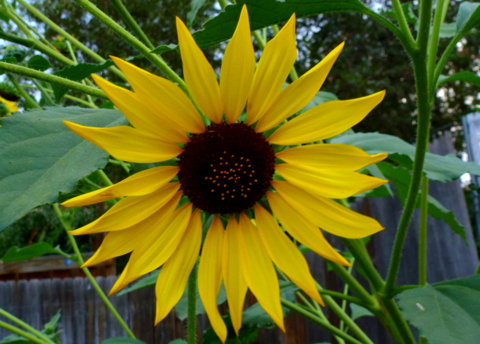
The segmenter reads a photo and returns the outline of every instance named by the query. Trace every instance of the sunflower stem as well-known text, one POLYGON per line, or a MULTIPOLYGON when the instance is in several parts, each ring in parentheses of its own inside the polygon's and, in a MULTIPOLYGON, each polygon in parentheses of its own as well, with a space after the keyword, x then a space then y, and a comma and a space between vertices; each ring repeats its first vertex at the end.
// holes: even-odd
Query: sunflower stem
POLYGON ((106 25, 119 36, 142 54, 146 58, 154 64, 157 68, 163 72, 168 79, 178 84, 187 95, 189 93, 185 83, 166 63, 161 57, 155 54, 151 53, 151 49, 145 45, 138 39, 122 27, 101 10, 96 7, 93 3, 88 0, 74 0, 76 3, 102 22, 106 25))
MULTIPOLYGON (((18 0, 19 3, 26 8, 29 12, 51 28, 60 35, 65 37, 72 45, 81 50, 95 60, 100 63, 105 63, 106 60, 89 48, 75 38, 66 31, 61 28, 54 22, 47 17, 40 11, 36 8, 24 0, 18 0)), ((113 66, 107 68, 124 80, 126 79, 123 74, 120 70, 113 66)))
POLYGON ((412 34, 410 30, 401 4, 399 0, 392 0, 392 5, 400 30, 400 31, 405 39, 405 42, 411 46, 412 47, 414 47, 416 43, 415 42, 413 38, 412 34))
POLYGON ((0 327, 2 327, 11 332, 29 340, 34 343, 41 344, 50 343, 48 344, 52 343, 54 344, 54 342, 41 339, 38 338, 29 333, 22 330, 14 326, 2 321, 0 321, 0 327))
POLYGON ((188 306, 187 329, 187 334, 188 344, 196 344, 197 333, 196 332, 196 312, 197 290, 197 275, 198 271, 197 264, 195 264, 189 277, 188 281, 187 298, 188 306))
POLYGON ((419 237, 418 261, 419 271, 419 284, 424 286, 427 282, 427 241, 428 219, 428 204, 429 182, 426 176, 422 176, 422 189, 421 193, 420 214, 419 237))
MULTIPOLYGON (((83 271, 95 290, 106 306, 130 338, 136 338, 133 333, 117 311, 106 295, 98 284, 94 277, 91 273, 88 268, 82 267, 81 270, 83 271)), ((72 230, 71 221, 66 221, 59 207, 58 203, 54 203, 53 206, 54 210, 62 225, 67 235, 75 254, 76 258, 78 264, 82 266, 84 262, 83 257, 79 249, 75 239, 72 234, 68 231, 72 230)))
POLYGON ((117 10, 119 12, 123 19, 130 28, 142 41, 148 47, 153 50, 155 48, 154 46, 144 32, 137 23, 123 3, 122 0, 111 0, 112 3, 117 10))
POLYGON ((345 333, 340 330, 336 327, 332 325, 328 322, 323 320, 317 316, 308 311, 304 309, 300 306, 285 299, 281 298, 281 302, 284 306, 306 318, 335 335, 345 340, 346 342, 356 344, 365 344, 364 342, 360 341, 345 333))
POLYGON ((100 89, 88 86, 83 85, 80 83, 64 78, 50 74, 42 72, 18 65, 4 62, 0 62, 0 71, 3 71, 37 79, 68 88, 74 89, 74 90, 100 98, 108 100, 108 97, 100 89))
POLYGON ((38 90, 40 91, 48 106, 54 106, 54 102, 46 90, 41 84, 40 82, 34 79, 32 79, 32 81, 35 85, 38 90))
POLYGON ((25 100, 28 105, 32 108, 41 108, 21 86, 18 82, 15 77, 8 73, 7 72, 7 76, 9 80, 15 87, 20 94, 25 100))
POLYGON ((10 313, 1 308, 0 309, 0 315, 3 316, 14 323, 24 328, 31 333, 44 340, 42 343, 56 344, 51 340, 45 334, 37 330, 20 319, 16 317, 10 313))
POLYGON ((387 298, 392 297, 392 292, 395 285, 399 269, 403 247, 415 205, 423 172, 423 168, 429 134, 431 103, 429 97, 428 82, 427 59, 427 53, 430 25, 432 4, 432 0, 426 0, 421 2, 420 23, 419 32, 417 37, 417 41, 419 48, 418 52, 411 56, 414 68, 415 79, 417 98, 418 121, 416 147, 411 182, 408 191, 406 203, 400 219, 396 234, 391 258, 385 285, 381 293, 387 298))

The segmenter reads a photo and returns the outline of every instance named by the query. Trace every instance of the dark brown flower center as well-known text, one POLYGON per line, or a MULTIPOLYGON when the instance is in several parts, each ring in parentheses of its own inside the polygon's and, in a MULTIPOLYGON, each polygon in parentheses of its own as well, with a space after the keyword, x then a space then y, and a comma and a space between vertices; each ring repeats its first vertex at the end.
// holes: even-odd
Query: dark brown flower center
POLYGON ((178 163, 180 169, 178 176, 184 193, 196 207, 211 213, 221 214, 238 213, 251 207, 266 193, 271 182, 274 171, 274 151, 261 133, 257 133, 247 125, 242 123, 229 124, 222 123, 209 125, 205 132, 200 134, 194 134, 186 145, 178 163))

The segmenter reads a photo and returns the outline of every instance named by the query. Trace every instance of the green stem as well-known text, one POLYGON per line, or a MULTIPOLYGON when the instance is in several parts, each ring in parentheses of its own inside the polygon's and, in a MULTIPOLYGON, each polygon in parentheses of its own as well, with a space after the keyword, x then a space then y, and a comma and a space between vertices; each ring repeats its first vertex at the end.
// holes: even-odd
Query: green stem
POLYGON ((398 22, 401 33, 402 33, 406 43, 411 47, 415 47, 415 42, 413 38, 412 34, 410 30, 401 5, 399 0, 392 0, 392 4, 394 12, 398 22))
MULTIPOLYGON (((358 264, 362 269, 366 275, 374 290, 377 291, 382 289, 384 285, 384 282, 378 272, 375 268, 365 247, 363 241, 356 239, 342 239, 343 244, 346 246, 349 251, 355 258, 358 264)), ((350 283, 349 284, 354 292, 355 292, 354 288, 356 284, 350 283)), ((356 295, 360 297, 359 293, 356 295)))
POLYGON ((219 5, 221 6, 222 10, 225 9, 225 8, 228 4, 229 3, 225 0, 218 0, 219 5))
POLYGON ((255 39, 256 40, 259 47, 262 51, 264 50, 266 43, 261 34, 258 30, 254 31, 252 33, 255 39))
POLYGON ((134 36, 131 34, 88 0, 74 0, 76 3, 102 22, 129 44, 136 49, 145 57, 149 60, 166 75, 167 78, 176 83, 183 89, 185 93, 189 94, 185 83, 166 63, 160 56, 150 53, 150 49, 146 46, 134 36))
POLYGON ((15 87, 20 94, 25 100, 28 105, 32 108, 41 108, 21 86, 17 81, 15 77, 14 78, 11 74, 7 73, 7 76, 9 80, 15 87))
MULTIPOLYGON (((88 107, 94 108, 98 108, 99 107, 94 104, 91 104, 88 102, 82 99, 67 94, 63 96, 66 98, 77 102, 78 102, 88 107)), ((22 87, 27 88, 36 88, 35 86, 27 84, 21 84, 22 87)), ((53 90, 44 87, 44 90, 49 93, 53 93, 53 90)))
POLYGON ((339 337, 343 339, 349 343, 358 344, 362 344, 362 342, 354 338, 340 330, 336 327, 325 321, 316 316, 310 312, 304 309, 298 305, 291 302, 282 298, 281 299, 281 304, 299 314, 305 318, 310 320, 316 324, 330 332, 334 335, 339 337))
POLYGON ((155 48, 154 46, 144 32, 137 23, 125 6, 121 0, 111 0, 112 3, 117 10, 121 15, 123 19, 130 28, 143 42, 147 46, 152 50, 155 48))
POLYGON ((363 287, 344 267, 336 263, 330 261, 329 263, 332 268, 336 273, 345 283, 347 285, 351 288, 352 292, 359 297, 361 301, 367 305, 372 306, 376 305, 376 301, 363 287))
POLYGON ((74 89, 74 90, 100 98, 108 100, 108 97, 100 90, 94 87, 86 86, 74 81, 50 74, 49 74, 18 65, 4 62, 0 62, 0 70, 2 71, 14 73, 20 75, 37 79, 68 88, 74 89))
MULTIPOLYGON (((63 36, 76 47, 91 57, 95 60, 100 63, 105 63, 106 60, 79 41, 77 39, 61 28, 54 22, 44 15, 44 14, 24 0, 17 0, 23 6, 32 14, 40 20, 52 28, 54 31, 63 36)), ((124 74, 114 66, 108 68, 118 76, 125 80, 124 74)))
MULTIPOLYGON (((373 344, 373 343, 370 339, 360 328, 347 314, 330 296, 324 295, 323 299, 326 305, 348 326, 350 330, 362 343, 373 344)), ((318 284, 316 288, 321 288, 318 284)))
POLYGON ((428 83, 429 90, 433 91, 435 89, 434 80, 434 72, 436 59, 439 40, 440 29, 445 19, 449 2, 444 0, 438 0, 436 6, 433 26, 430 38, 428 44, 428 61, 427 68, 429 84, 428 83))
POLYGON ((35 85, 37 89, 41 92, 43 97, 48 105, 50 106, 54 106, 54 102, 48 93, 46 89, 42 86, 40 82, 34 79, 32 79, 32 81, 35 85))
POLYGON ((2 327, 9 331, 27 339, 31 341, 32 342, 40 344, 51 343, 55 344, 54 342, 50 341, 45 341, 38 338, 20 329, 5 322, 1 321, 0 322, 0 327, 2 327))
POLYGON ((424 286, 427 282, 427 240, 428 218, 428 195, 429 183, 428 179, 422 175, 421 205, 420 203, 419 246, 418 252, 419 280, 419 284, 424 286))
POLYGON ((419 47, 418 53, 411 56, 414 68, 417 97, 418 121, 416 148, 411 182, 409 188, 405 205, 397 230, 385 286, 383 292, 386 297, 390 297, 394 288, 399 268, 404 243, 415 205, 423 172, 423 168, 429 134, 429 129, 431 106, 429 99, 427 63, 426 57, 431 14, 432 0, 424 0, 421 4, 420 26, 417 40, 419 47))
POLYGON ((196 332, 196 312, 197 290, 197 272, 198 274, 197 264, 195 264, 192 270, 188 280, 187 300, 188 304, 187 330, 188 344, 196 344, 197 333, 196 332))
POLYGON ((368 307, 365 303, 364 301, 359 298, 348 295, 342 294, 344 293, 334 291, 326 290, 319 290, 320 295, 328 295, 332 297, 347 301, 351 303, 354 303, 364 307, 368 307))
MULTIPOLYGON (((90 273, 89 269, 84 267, 82 270, 83 271, 95 290, 106 306, 116 319, 120 325, 126 332, 130 338, 135 338, 135 336, 123 319, 121 317, 117 311, 96 281, 94 276, 90 273)), ((65 220, 61 211, 57 203, 54 203, 53 206, 55 212, 67 234, 68 238, 75 253, 76 258, 80 266, 84 264, 83 257, 79 249, 75 239, 69 232, 72 228, 70 223, 65 220)))
POLYGON ((96 172, 98 176, 105 185, 105 186, 109 186, 113 185, 113 183, 110 179, 105 173, 102 169, 100 169, 96 171, 96 172))
MULTIPOLYGON (((72 59, 75 63, 77 66, 78 64, 78 62, 76 57, 75 52, 72 47, 71 43, 67 40, 66 43, 68 50, 72 59)), ((88 103, 93 104, 95 103, 90 95, 86 95, 88 103)), ((83 85, 87 85, 86 84, 85 80, 81 80, 81 84, 83 85)))
POLYGON ((401 336, 404 344, 415 344, 416 342, 408 325, 405 319, 401 313, 395 301, 391 298, 384 298, 382 300, 385 308, 388 314, 391 319, 390 323, 390 327, 394 331, 390 332, 393 336, 396 332, 401 336))
POLYGON ((0 314, 14 323, 24 328, 31 333, 44 340, 42 343, 56 344, 51 340, 45 334, 37 330, 26 323, 20 319, 16 317, 10 313, 1 308, 0 309, 0 314))

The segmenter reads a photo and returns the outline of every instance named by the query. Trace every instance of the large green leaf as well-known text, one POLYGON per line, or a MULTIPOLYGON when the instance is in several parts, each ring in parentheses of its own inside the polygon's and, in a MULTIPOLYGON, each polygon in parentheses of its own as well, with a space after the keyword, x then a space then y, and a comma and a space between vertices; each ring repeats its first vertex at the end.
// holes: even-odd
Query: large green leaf
POLYGON ((470 83, 477 86, 480 86, 480 77, 475 74, 471 72, 461 72, 448 76, 441 75, 438 80, 437 87, 445 83, 453 81, 461 81, 470 83))
POLYGON ((247 3, 249 15, 252 31, 287 21, 295 12, 297 18, 332 12, 355 12, 365 14, 375 19, 380 21, 391 29, 395 30, 393 24, 367 7, 360 0, 319 0, 315 1, 309 0, 287 0, 283 1, 267 0, 238 0, 235 5, 227 6, 223 12, 214 18, 205 23, 204 29, 193 34, 198 45, 202 47, 210 46, 221 42, 231 38, 236 27, 242 6, 247 3))
POLYGON ((67 120, 84 125, 102 127, 115 125, 126 124, 126 120, 118 110, 92 109, 87 109, 76 107, 51 107, 17 114, 1 119, 0 139, 0 231, 36 207, 45 204, 56 202, 59 192, 67 193, 72 190, 79 179, 106 165, 108 154, 72 132, 61 122, 67 120))
MULTIPOLYGON (((356 146, 371 154, 382 152, 388 153, 390 159, 407 168, 411 169, 413 163, 415 151, 415 147, 397 137, 376 133, 356 133, 351 135, 345 135, 333 138, 330 142, 347 144, 356 146)), ((480 175, 480 167, 474 163, 470 162, 465 162, 452 155, 441 156, 431 153, 427 153, 425 158, 424 171, 426 175, 429 179, 443 182, 448 182, 457 179, 463 174, 468 172, 476 175, 480 175)))
POLYGON ((459 7, 459 12, 458 10, 456 22, 457 31, 461 31, 466 32, 476 26, 480 24, 480 3, 466 2, 461 3, 459 7))
MULTIPOLYGON (((390 164, 383 162, 376 164, 385 177, 390 180, 395 187, 398 196, 402 204, 405 205, 408 189, 411 179, 411 175, 409 171, 401 166, 395 167, 390 164)), ((428 198, 428 212, 433 218, 441 220, 447 224, 453 231, 463 239, 466 245, 468 244, 464 227, 457 220, 454 213, 446 208, 437 200, 433 197, 429 195, 428 198)), ((416 203, 416 208, 420 208, 420 195, 419 193, 416 203)))
POLYGON ((418 329, 420 335, 426 338, 430 344, 455 344, 478 343, 480 336, 480 275, 443 282, 432 286, 428 285, 424 287, 405 291, 397 296, 402 313, 407 320, 418 329))
POLYGON ((21 261, 30 259, 48 254, 56 254, 65 255, 64 251, 61 251, 59 247, 54 247, 48 243, 44 242, 36 243, 26 247, 20 248, 15 246, 10 248, 0 260, 4 262, 10 262, 21 261))

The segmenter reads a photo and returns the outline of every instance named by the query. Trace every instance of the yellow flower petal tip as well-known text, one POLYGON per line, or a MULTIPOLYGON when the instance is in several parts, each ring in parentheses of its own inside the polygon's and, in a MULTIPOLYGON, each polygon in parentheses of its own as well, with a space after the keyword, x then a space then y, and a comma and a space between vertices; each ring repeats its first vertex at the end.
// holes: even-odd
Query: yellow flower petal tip
POLYGON ((308 296, 323 305, 307 262, 297 245, 301 243, 322 257, 345 266, 351 265, 325 238, 324 231, 342 237, 356 239, 371 235, 383 229, 378 221, 350 210, 335 201, 378 187, 388 181, 359 173, 363 167, 387 159, 386 152, 371 155, 353 146, 316 142, 339 134, 362 120, 384 97, 385 91, 352 100, 326 102, 294 117, 318 92, 345 44, 341 43, 308 72, 284 88, 285 82, 297 57, 294 14, 266 45, 257 66, 251 35, 247 7, 243 4, 236 29, 224 53, 219 79, 184 23, 177 16, 176 24, 187 92, 171 81, 143 70, 115 56, 109 56, 125 76, 132 90, 118 86, 95 74, 91 77, 128 120, 130 125, 101 128, 90 127, 64 121, 68 128, 120 160, 136 163, 150 163, 158 166, 136 173, 117 183, 61 203, 67 207, 88 205, 117 198, 121 199, 98 219, 69 233, 76 235, 108 232, 99 249, 82 267, 94 265, 109 259, 131 253, 128 264, 109 292, 110 296, 133 281, 161 267, 155 290, 157 300, 155 325, 165 318, 180 298, 190 273, 200 253, 198 284, 199 294, 212 327, 222 342, 226 341, 228 333, 216 302, 222 282, 225 288, 232 325, 238 336, 241 326, 245 299, 248 289, 283 332, 285 328, 276 268, 280 270, 308 296), (201 247, 202 229, 210 214, 215 214, 201 247), (273 144, 295 147, 276 152, 273 144), (263 132, 278 126, 267 140, 263 132), (225 229, 220 216, 230 218, 225 229), (210 119, 211 124, 205 127, 203 114, 210 119), (275 173, 286 181, 273 181, 275 173))

